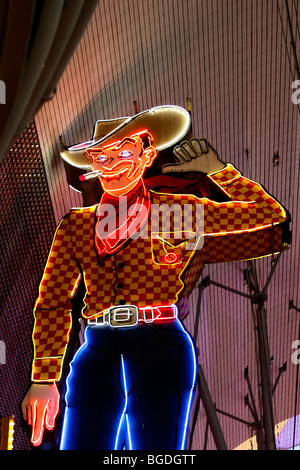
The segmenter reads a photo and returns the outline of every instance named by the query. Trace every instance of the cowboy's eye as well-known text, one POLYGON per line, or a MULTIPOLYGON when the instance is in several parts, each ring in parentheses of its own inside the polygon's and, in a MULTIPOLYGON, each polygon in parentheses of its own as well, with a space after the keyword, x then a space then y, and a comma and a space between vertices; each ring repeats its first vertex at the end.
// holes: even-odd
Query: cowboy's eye
POLYGON ((126 159, 132 156, 134 154, 130 151, 128 150, 124 150, 119 153, 119 158, 124 159, 126 159))
POLYGON ((97 163, 103 163, 107 161, 108 159, 108 157, 104 155, 100 155, 102 154, 98 155, 95 157, 94 158, 94 162, 97 163))

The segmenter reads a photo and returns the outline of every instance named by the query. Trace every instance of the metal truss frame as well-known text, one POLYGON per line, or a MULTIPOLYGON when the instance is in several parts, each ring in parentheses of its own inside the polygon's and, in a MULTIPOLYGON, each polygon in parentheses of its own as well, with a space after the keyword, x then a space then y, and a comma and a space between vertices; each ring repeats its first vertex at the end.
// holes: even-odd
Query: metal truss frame
MULTIPOLYGON (((282 251, 271 261, 271 269, 265 284, 261 289, 259 283, 256 268, 255 261, 251 260, 247 262, 247 267, 244 271, 244 281, 248 284, 249 293, 240 291, 212 280, 207 276, 198 284, 199 294, 194 329, 194 340, 196 345, 197 340, 202 296, 205 288, 212 285, 244 297, 250 300, 255 324, 256 339, 258 348, 259 369, 260 381, 258 385, 259 399, 261 405, 258 410, 248 372, 248 367, 245 367, 244 373, 244 377, 247 383, 248 393, 245 397, 245 406, 248 407, 253 418, 252 422, 244 420, 220 409, 214 404, 201 366, 199 363, 199 378, 201 398, 207 419, 207 423, 206 436, 209 425, 216 445, 217 450, 227 450, 227 445, 218 418, 218 413, 251 427, 256 433, 258 450, 276 450, 275 440, 273 412, 273 396, 281 376, 286 370, 286 363, 282 365, 279 369, 278 375, 273 386, 271 382, 270 367, 271 362, 267 329, 267 320, 265 304, 267 297, 267 291, 281 256, 282 251)), ((293 304, 290 308, 294 308, 293 304)))

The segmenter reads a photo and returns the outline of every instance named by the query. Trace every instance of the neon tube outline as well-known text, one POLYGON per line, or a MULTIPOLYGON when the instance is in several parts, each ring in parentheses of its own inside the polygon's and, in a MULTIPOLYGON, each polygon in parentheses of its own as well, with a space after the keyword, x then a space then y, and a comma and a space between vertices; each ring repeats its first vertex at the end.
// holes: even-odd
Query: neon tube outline
MULTIPOLYGON (((180 450, 184 450, 186 442, 189 420, 191 411, 192 401, 195 389, 197 373, 197 364, 194 345, 192 340, 189 334, 184 327, 180 321, 178 321, 180 327, 184 333, 187 337, 191 345, 193 360, 193 373, 192 386, 189 393, 188 404, 184 421, 184 427, 182 436, 181 441, 180 450)), ((129 419, 127 410, 128 406, 128 395, 126 378, 124 362, 123 354, 121 354, 121 359, 122 373, 124 386, 125 398, 125 402, 122 414, 120 420, 116 437, 114 450, 118 449, 120 431, 125 417, 127 427, 127 433, 129 444, 129 449, 127 450, 132 450, 132 442, 130 430, 129 419)), ((178 312, 178 307, 174 304, 170 305, 178 312)))
POLYGON ((115 440, 115 445, 114 450, 118 450, 118 444, 121 427, 123 423, 125 416, 127 427, 127 434, 129 442, 129 450, 132 450, 132 445, 130 429, 129 422, 128 414, 127 410, 128 406, 128 394, 127 387, 125 370, 123 354, 121 354, 121 365, 123 380, 124 385, 125 401, 124 407, 119 423, 117 434, 115 440))
POLYGON ((32 426, 31 441, 34 446, 37 446, 41 444, 43 438, 44 428, 49 430, 53 430, 55 426, 55 419, 57 414, 59 410, 59 400, 60 396, 55 383, 54 382, 54 386, 56 391, 56 400, 55 405, 55 409, 52 413, 54 417, 52 415, 52 424, 49 423, 49 405, 51 400, 48 399, 44 407, 41 424, 38 437, 35 440, 33 437, 35 432, 37 416, 37 412, 38 406, 41 400, 36 399, 33 404, 33 421, 32 426))
MULTIPOLYGON (((185 329, 180 320, 179 322, 178 322, 183 332, 186 334, 191 345, 193 358, 193 366, 194 370, 193 375, 193 384, 189 394, 188 405, 185 418, 184 427, 180 450, 185 450, 185 445, 187 434, 190 415, 192 403, 192 401, 195 389, 197 374, 197 364, 195 352, 195 348, 192 340, 189 334, 185 329)), ((176 304, 175 307, 177 308, 176 304)))
POLYGON ((112 245, 109 243, 109 239, 117 239, 116 234, 121 231, 128 225, 125 233, 129 232, 132 226, 141 214, 143 217, 144 208, 147 212, 142 219, 138 224, 141 231, 149 216, 151 209, 151 201, 147 194, 145 186, 143 184, 143 195, 138 198, 142 201, 136 200, 134 203, 133 209, 130 210, 131 214, 127 213, 128 219, 122 224, 111 232, 108 237, 105 238, 105 243, 98 233, 96 228, 97 237, 95 242, 99 255, 105 251, 105 246, 102 250, 99 244, 98 239, 102 240, 102 243, 109 247, 108 253, 112 254, 120 250, 125 243, 127 239, 124 235, 120 238, 121 242, 117 242, 112 245), (136 215, 132 215, 140 205, 142 207, 136 215), (148 201, 148 207, 146 205, 148 201))
MULTIPOLYGON (((215 172, 206 175, 214 182, 214 183, 220 186, 220 187, 227 196, 231 197, 229 193, 224 189, 224 186, 226 186, 236 181, 241 178, 241 177, 250 182, 254 185, 252 186, 258 186, 264 194, 265 195, 271 198, 274 202, 280 206, 281 212, 281 216, 286 219, 287 215, 286 211, 282 205, 271 195, 268 194, 266 190, 262 187, 262 185, 249 178, 244 177, 235 167, 232 163, 227 163, 224 168, 215 172), (220 182, 214 181, 213 176, 224 171, 224 170, 229 168, 231 166, 237 173, 237 175, 231 179, 223 182, 220 182)), ((248 202, 252 202, 256 203, 256 201, 250 201, 248 202)), ((281 223, 282 222, 277 222, 277 224, 281 223)), ((240 203, 242 202, 240 201, 236 201, 240 203)))
MULTIPOLYGON (((242 177, 254 185, 253 186, 257 185, 264 194, 269 197, 280 207, 280 211, 277 215, 280 220, 281 217, 286 220, 287 214, 285 210, 281 204, 264 190, 264 188, 259 184, 248 178, 243 177, 240 172, 236 169, 232 163, 227 163, 224 168, 216 172, 206 175, 217 184, 224 193, 231 197, 229 193, 221 185, 226 186, 242 177), (214 181, 212 176, 222 172, 225 168, 230 168, 230 166, 238 173, 235 177, 225 182, 214 181)), ((223 236, 234 234, 248 233, 266 229, 283 223, 284 221, 279 221, 246 229, 218 232, 205 233, 200 236, 206 237, 223 236)), ((218 203, 208 198, 201 198, 195 197, 195 202, 199 201, 200 204, 206 201, 212 203, 216 206, 222 207, 224 204, 225 208, 229 204, 233 206, 235 205, 241 207, 243 210, 243 204, 246 208, 257 203, 254 201, 238 201, 232 200, 229 202, 218 203)), ((175 295, 176 302, 180 294, 184 288, 185 285, 181 278, 184 271, 189 267, 190 259, 195 250, 193 250, 184 267, 179 276, 179 280, 183 286, 175 295)), ((66 344, 64 353, 60 356, 47 356, 47 359, 54 358, 58 358, 63 361, 68 343, 70 331, 72 327, 72 322, 70 328, 66 336, 66 344)), ((34 382, 53 382, 53 379, 35 379, 34 382)), ((270 256, 268 253, 267 255, 255 256, 250 259, 257 259, 270 256)), ((72 294, 74 294, 80 275, 79 275, 72 290, 72 294)), ((38 304, 41 295, 39 294, 34 306, 34 315, 35 313, 36 305, 38 304)), ((152 193, 160 195, 165 193, 161 193, 151 190, 149 191, 152 193)), ((63 218, 56 230, 55 234, 56 235, 59 228, 64 219, 63 218)), ((35 351, 36 345, 33 337, 34 335, 34 328, 32 336, 35 351)), ((45 269, 46 271, 50 256, 50 252, 48 258, 45 269)), ((152 260, 154 264, 164 264, 162 263, 156 263, 152 256, 152 260)), ((55 241, 55 236, 51 248, 54 246, 55 241)), ((35 367, 32 372, 32 376, 33 378, 35 367)), ((60 376, 56 379, 54 381, 60 380, 60 376)), ((41 360, 46 359, 46 357, 42 357, 41 360)), ((189 195, 182 194, 182 197, 189 195)), ((36 316, 35 318, 34 325, 36 324, 36 316)), ((83 317, 87 317, 83 313, 83 317)))
MULTIPOLYGON (((68 380, 72 373, 72 364, 75 359, 80 352, 85 348, 88 347, 86 339, 86 329, 83 334, 84 338, 84 339, 83 343, 75 353, 69 367, 69 373, 66 379, 66 390, 65 397, 67 397, 70 388, 68 380)), ((64 419, 62 425, 62 429, 60 443, 60 451, 62 448, 62 444, 64 440, 66 432, 65 422, 67 417, 66 415, 67 415, 68 406, 66 404, 66 407, 64 415, 64 419)))
MULTIPOLYGON (((118 150, 126 143, 126 139, 135 141, 131 144, 135 145, 138 143, 138 139, 141 139, 140 135, 147 133, 152 143, 153 141, 153 137, 147 129, 145 129, 120 140, 102 147, 95 147, 87 148, 86 152, 89 158, 93 159, 92 168, 97 157, 97 152, 99 154, 107 148, 112 148, 112 150, 118 150), (93 154, 96 154, 94 157, 93 154)), ((113 169, 119 166, 120 162, 117 161, 111 168, 108 168, 103 165, 103 169, 108 169, 106 173, 102 171, 100 177, 106 179, 106 176, 113 179, 122 173, 127 172, 127 177, 129 181, 142 165, 142 160, 138 157, 140 163, 138 166, 131 158, 122 160, 125 163, 120 170, 114 172, 113 169), (129 162, 131 166, 127 167, 129 162)), ((110 189, 109 191, 105 190, 108 194, 121 196, 127 194, 126 189, 129 187, 135 187, 135 183, 142 177, 142 175, 131 181, 123 188, 110 189)), ((147 158, 147 162, 145 164, 144 169, 152 165, 152 156, 154 159, 157 155, 157 150, 151 145, 145 149, 142 145, 143 151, 147 158)))
MULTIPOLYGON (((184 114, 185 122, 181 126, 181 132, 176 136, 170 139, 166 142, 156 147, 158 151, 160 151, 168 147, 170 147, 183 138, 187 133, 190 127, 191 122, 190 115, 185 109, 177 106, 171 105, 161 105, 163 106, 153 107, 146 111, 139 113, 139 115, 145 114, 148 112, 154 114, 156 110, 160 111, 164 108, 176 108, 183 116, 184 114)), ((95 141, 96 124, 102 120, 98 120, 94 126, 92 141, 82 142, 84 143, 78 143, 69 147, 67 147, 65 151, 70 154, 79 152, 87 148, 88 146, 84 147, 84 144, 92 142, 92 145, 95 146, 101 144, 101 137, 99 140, 95 141)), ((131 122, 133 122, 136 116, 131 117, 127 117, 117 119, 119 120, 125 120, 106 135, 106 139, 111 135, 116 133, 124 127, 131 122)), ((91 165, 85 164, 80 164, 72 162, 72 166, 79 168, 83 168, 90 169, 91 165)), ((61 153, 62 158, 69 162, 68 158, 64 156, 64 152, 61 153)), ((108 121, 115 121, 115 119, 109 119, 108 121)))

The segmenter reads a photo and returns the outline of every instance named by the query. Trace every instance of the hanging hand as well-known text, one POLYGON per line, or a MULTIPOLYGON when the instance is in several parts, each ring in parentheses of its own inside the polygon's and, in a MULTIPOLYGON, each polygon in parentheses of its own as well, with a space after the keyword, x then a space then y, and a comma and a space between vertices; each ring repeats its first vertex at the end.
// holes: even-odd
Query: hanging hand
POLYGON ((31 441, 34 446, 39 446, 43 440, 44 429, 53 430, 59 409, 60 396, 55 383, 43 384, 33 383, 22 403, 22 411, 24 419, 32 426, 32 430, 31 441))

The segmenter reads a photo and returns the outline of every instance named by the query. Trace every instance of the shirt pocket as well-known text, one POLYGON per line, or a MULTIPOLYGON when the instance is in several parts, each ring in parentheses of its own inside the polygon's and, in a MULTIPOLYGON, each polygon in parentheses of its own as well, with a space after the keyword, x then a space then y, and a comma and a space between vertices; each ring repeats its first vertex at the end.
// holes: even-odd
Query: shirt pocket
POLYGON ((156 264, 170 266, 174 266, 182 264, 186 255, 191 254, 191 250, 196 246, 197 236, 195 232, 190 232, 183 234, 180 232, 170 232, 167 237, 163 234, 159 232, 152 232, 151 239, 152 261, 156 264))

